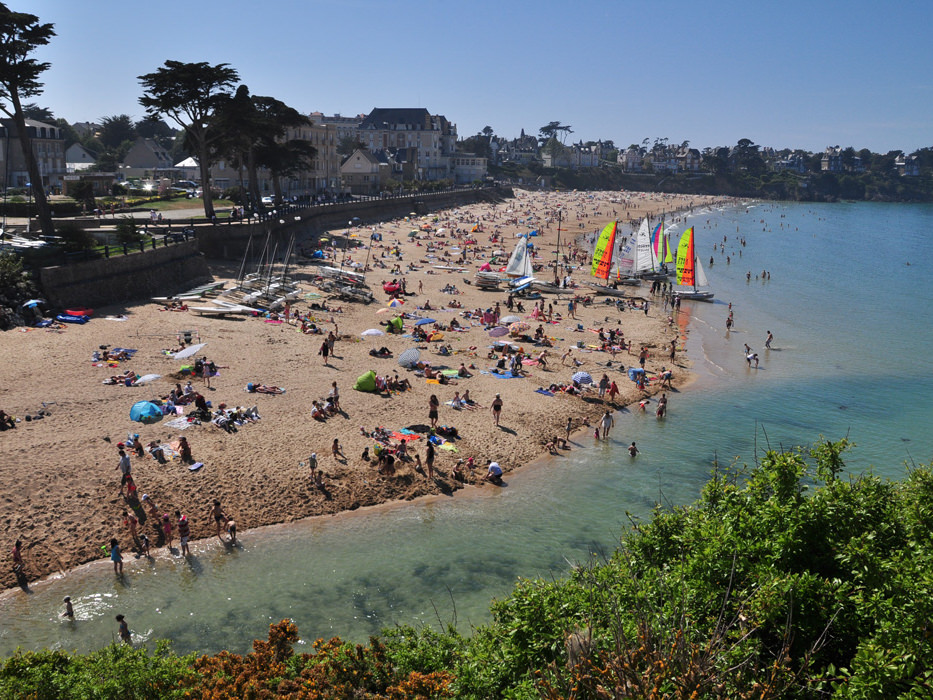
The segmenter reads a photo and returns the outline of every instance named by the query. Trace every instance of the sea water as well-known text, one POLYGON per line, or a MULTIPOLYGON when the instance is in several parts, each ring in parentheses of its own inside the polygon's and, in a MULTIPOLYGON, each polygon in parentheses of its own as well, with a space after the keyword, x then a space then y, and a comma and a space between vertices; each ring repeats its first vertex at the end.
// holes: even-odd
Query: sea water
MULTIPOLYGON (((684 302, 670 332, 685 339, 698 379, 688 390, 670 393, 669 416, 657 421, 651 407, 620 412, 609 442, 580 434, 570 454, 509 474, 506 488, 486 486, 439 497, 241 533, 241 546, 229 548, 214 540, 196 544, 188 561, 160 552, 156 561, 128 560, 123 579, 115 579, 109 561, 95 562, 56 578, 0 595, 0 655, 19 647, 91 650, 115 639, 115 613, 126 614, 137 643, 169 638, 178 651, 248 650, 253 638, 264 637, 269 623, 287 617, 296 620, 303 640, 336 635, 359 642, 393 624, 455 625, 463 631, 490 620, 490 600, 507 596, 518 577, 562 577, 574 566, 605 557, 632 519, 648 517, 655 505, 687 504, 697 497, 714 464, 752 463, 766 447, 789 447, 848 436, 857 446, 846 461, 852 474, 868 471, 899 479, 911 464, 933 459, 929 414, 933 405, 933 358, 926 350, 933 338, 929 307, 933 298, 933 207, 925 204, 753 204, 699 212, 674 227, 674 242, 687 224, 695 227, 698 254, 706 267, 716 303, 684 302), (71 595, 77 620, 60 621, 62 596, 71 595), (760 355, 758 368, 745 362, 745 343, 760 355), (641 453, 633 460, 624 448, 635 440, 641 453), (775 336, 770 351, 763 347, 768 330, 775 336), (735 326, 725 331, 730 302, 735 326)), ((652 313, 668 316, 658 303, 652 313)))

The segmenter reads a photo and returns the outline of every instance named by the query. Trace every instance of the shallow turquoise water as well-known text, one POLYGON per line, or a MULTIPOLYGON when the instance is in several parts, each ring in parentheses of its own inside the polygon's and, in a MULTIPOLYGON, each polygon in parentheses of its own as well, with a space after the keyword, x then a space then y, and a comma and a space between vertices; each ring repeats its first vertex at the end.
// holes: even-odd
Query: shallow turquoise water
POLYGON ((32 595, 17 590, 0 597, 0 654, 18 646, 91 650, 112 640, 115 613, 125 613, 137 639, 171 638, 178 650, 247 649, 253 638, 265 636, 268 623, 288 616, 296 620, 304 639, 335 635, 362 641, 388 624, 455 622, 464 630, 488 620, 489 600, 506 595, 517 577, 562 576, 573 564, 610 551, 630 518, 647 515, 655 503, 683 504, 696 498, 715 460, 752 462, 756 445, 787 446, 848 435, 858 446, 848 459, 851 472, 868 469, 897 479, 911 460, 928 463, 933 456, 929 417, 933 403, 933 357, 925 351, 933 337, 928 309, 933 295, 933 207, 877 204, 769 205, 701 213, 693 217, 700 252, 716 257, 708 273, 718 303, 684 303, 682 323, 689 316, 689 351, 700 377, 691 390, 672 394, 668 419, 658 422, 651 413, 622 413, 609 444, 597 445, 586 435, 570 456, 510 475, 508 487, 387 507, 244 533, 242 549, 227 549, 213 542, 199 544, 190 564, 179 559, 129 563, 124 583, 115 582, 108 561, 85 566, 59 579, 34 586, 32 595), (79 618, 74 624, 57 621, 61 597, 71 594, 79 618), (742 348, 746 342, 761 354, 759 370, 747 367, 742 348), (725 333, 726 303, 733 302, 737 327, 725 333), (633 461, 622 448, 634 439, 643 452, 633 461), (762 349, 767 330, 774 332, 774 350, 762 349), (770 281, 754 280, 764 268, 772 272, 770 281), (726 253, 711 251, 726 236, 726 253), (746 247, 737 246, 735 235, 745 236, 746 247))

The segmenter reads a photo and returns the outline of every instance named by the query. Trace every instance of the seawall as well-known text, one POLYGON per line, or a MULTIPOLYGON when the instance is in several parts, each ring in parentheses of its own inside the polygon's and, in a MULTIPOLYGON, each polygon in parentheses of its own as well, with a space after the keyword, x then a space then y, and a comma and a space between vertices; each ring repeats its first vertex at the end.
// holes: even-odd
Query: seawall
POLYGON ((67 265, 41 268, 38 273, 39 281, 47 300, 54 307, 65 308, 79 306, 91 308, 169 293, 164 290, 178 291, 212 279, 204 256, 200 252, 197 240, 193 239, 186 242, 116 257, 104 258, 67 265))
POLYGON ((498 202, 513 196, 511 188, 490 187, 478 189, 466 189, 318 206, 288 207, 282 213, 268 216, 263 222, 226 224, 203 223, 192 226, 196 237, 188 241, 131 254, 38 269, 38 277, 45 297, 53 307, 94 307, 178 293, 212 278, 206 258, 237 260, 243 256, 251 239, 255 237, 254 245, 262 246, 266 237, 282 251, 293 233, 300 240, 313 237, 324 231, 343 226, 356 217, 360 218, 360 225, 408 215, 413 212, 419 215, 481 201, 498 202))

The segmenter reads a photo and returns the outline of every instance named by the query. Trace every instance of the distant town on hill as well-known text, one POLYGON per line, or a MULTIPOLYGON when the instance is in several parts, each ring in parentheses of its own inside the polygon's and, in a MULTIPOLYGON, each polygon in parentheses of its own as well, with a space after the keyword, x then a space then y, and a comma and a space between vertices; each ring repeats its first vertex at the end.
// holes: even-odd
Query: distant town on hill
MULTIPOLYGON (((630 189, 812 201, 861 200, 884 201, 931 201, 933 197, 933 147, 910 152, 892 151, 882 154, 835 145, 815 153, 800 149, 776 149, 741 139, 733 146, 692 147, 689 142, 672 143, 666 138, 647 139, 620 148, 612 139, 567 142, 573 127, 550 121, 535 133, 504 138, 488 126, 475 135, 460 138, 455 123, 424 108, 374 108, 369 114, 328 116, 316 111, 275 133, 278 141, 291 144, 303 142, 312 156, 283 174, 264 164, 257 168, 256 183, 260 194, 288 198, 341 194, 374 195, 383 192, 495 181, 530 187, 630 189)), ((151 116, 136 122, 126 114, 107 117, 96 122, 69 122, 32 103, 23 108, 47 192, 72 194, 83 183, 92 183, 94 192, 106 196, 127 187, 201 187, 200 164, 183 131, 151 116)), ((6 190, 26 189, 29 178, 13 119, 0 120, 0 151, 8 155, 1 176, 6 190)), ((212 190, 219 194, 246 187, 246 160, 234 151, 216 153, 209 169, 212 190)))

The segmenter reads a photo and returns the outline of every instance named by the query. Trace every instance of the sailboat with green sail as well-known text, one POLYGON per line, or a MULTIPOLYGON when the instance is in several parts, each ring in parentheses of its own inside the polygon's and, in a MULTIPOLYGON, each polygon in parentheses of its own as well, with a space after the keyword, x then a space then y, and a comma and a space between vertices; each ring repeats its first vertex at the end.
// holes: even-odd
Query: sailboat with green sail
POLYGON ((681 299, 704 301, 713 301, 714 293, 698 289, 702 287, 708 287, 709 283, 701 263, 696 254, 694 235, 694 228, 690 227, 682 235, 677 249, 676 268, 676 285, 683 287, 688 287, 688 289, 675 289, 673 294, 681 299))

